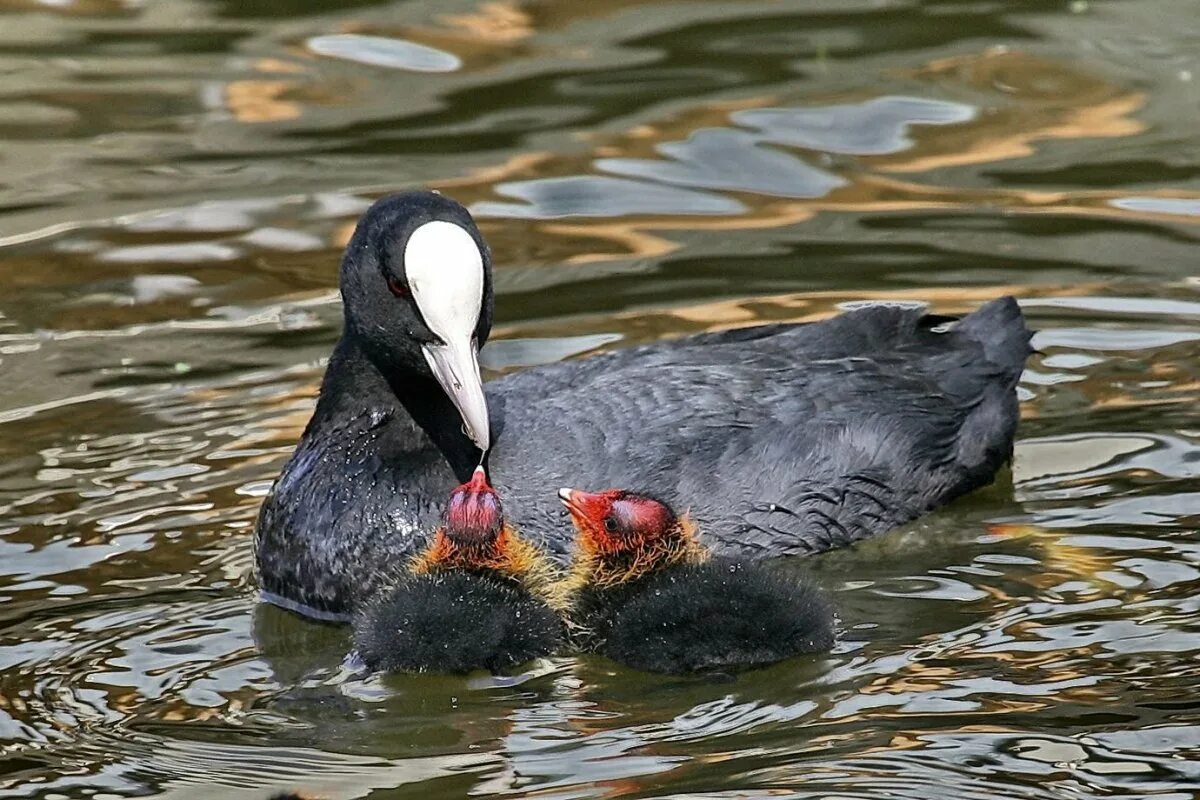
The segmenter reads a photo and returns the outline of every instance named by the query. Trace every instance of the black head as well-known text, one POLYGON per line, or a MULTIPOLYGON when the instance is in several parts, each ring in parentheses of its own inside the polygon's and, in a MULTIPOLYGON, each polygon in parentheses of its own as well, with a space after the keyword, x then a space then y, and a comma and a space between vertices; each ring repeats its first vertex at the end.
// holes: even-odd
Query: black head
POLYGON ((354 622, 355 645, 361 658, 369 668, 391 672, 430 672, 463 673, 481 669, 497 672, 552 653, 563 645, 563 627, 554 612, 512 581, 500 577, 459 572, 445 572, 407 578, 361 612, 354 622))
POLYGON ((607 636, 597 651, 636 669, 668 673, 746 669, 771 664, 796 655, 830 650, 834 640, 834 613, 818 589, 792 575, 786 575, 759 565, 716 557, 704 564, 677 566, 652 576, 637 586, 637 592, 606 618, 607 636))
POLYGON ((392 381, 414 374, 434 377, 460 412, 469 437, 484 451, 490 443, 489 423, 476 354, 486 341, 491 328, 494 301, 489 250, 467 209, 452 199, 428 190, 389 195, 375 202, 362 216, 343 256, 340 278, 347 334, 356 338, 376 366, 392 381))

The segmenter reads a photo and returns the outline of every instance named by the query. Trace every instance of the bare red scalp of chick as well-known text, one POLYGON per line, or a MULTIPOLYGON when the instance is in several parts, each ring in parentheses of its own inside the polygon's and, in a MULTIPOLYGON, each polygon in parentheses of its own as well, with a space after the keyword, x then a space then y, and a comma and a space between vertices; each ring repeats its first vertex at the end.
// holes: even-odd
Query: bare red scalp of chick
POLYGON ((676 535, 679 520, 669 506, 654 498, 621 490, 610 490, 592 493, 574 489, 562 489, 559 494, 580 534, 581 545, 598 553, 619 553, 635 551, 668 536, 676 535))
POLYGON ((458 545, 478 545, 494 540, 501 532, 504 520, 502 506, 498 495, 489 483, 484 468, 480 466, 476 468, 470 481, 456 488, 452 493, 444 514, 444 529, 446 536, 458 545))
POLYGON ((554 567, 537 547, 521 538, 506 522, 498 494, 489 484, 484 468, 479 466, 470 480, 453 491, 446 507, 443 525, 436 530, 431 542, 409 562, 409 572, 419 575, 432 572, 460 570, 494 572, 517 580, 524 588, 552 605, 559 601, 559 594, 554 587, 560 577, 554 567))

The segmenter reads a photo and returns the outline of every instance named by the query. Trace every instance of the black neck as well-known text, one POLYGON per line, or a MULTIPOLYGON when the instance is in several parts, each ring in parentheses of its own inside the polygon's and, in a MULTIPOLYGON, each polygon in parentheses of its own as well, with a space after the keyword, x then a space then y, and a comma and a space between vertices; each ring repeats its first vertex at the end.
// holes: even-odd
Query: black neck
POLYGON ((443 455, 460 481, 466 482, 479 462, 480 452, 463 432, 461 416, 442 388, 432 376, 420 369, 390 369, 386 375, 352 336, 343 335, 330 358, 313 421, 358 417, 371 424, 376 424, 371 417, 382 413, 390 415, 388 425, 410 427, 414 450, 421 446, 420 438, 427 438, 443 455))

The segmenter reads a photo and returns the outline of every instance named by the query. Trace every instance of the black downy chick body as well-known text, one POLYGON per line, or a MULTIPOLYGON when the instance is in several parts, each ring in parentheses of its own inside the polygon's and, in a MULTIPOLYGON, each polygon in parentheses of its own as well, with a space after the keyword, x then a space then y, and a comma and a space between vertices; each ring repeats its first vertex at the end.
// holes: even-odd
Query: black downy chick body
POLYGON ((572 616, 582 631, 578 638, 583 647, 640 670, 668 673, 747 669, 771 664, 800 654, 828 651, 834 643, 834 612, 819 590, 798 577, 775 570, 765 564, 711 555, 697 542, 695 527, 660 500, 624 491, 592 493, 564 489, 559 493, 576 526, 578 552, 568 579, 572 616))
POLYGON ((431 672, 464 673, 480 669, 498 673, 557 651, 564 643, 562 622, 540 594, 552 584, 552 569, 538 550, 521 539, 505 522, 500 501, 480 467, 469 482, 452 492, 443 523, 426 549, 410 561, 397 581, 364 607, 353 622, 357 654, 368 668, 391 672, 431 672))

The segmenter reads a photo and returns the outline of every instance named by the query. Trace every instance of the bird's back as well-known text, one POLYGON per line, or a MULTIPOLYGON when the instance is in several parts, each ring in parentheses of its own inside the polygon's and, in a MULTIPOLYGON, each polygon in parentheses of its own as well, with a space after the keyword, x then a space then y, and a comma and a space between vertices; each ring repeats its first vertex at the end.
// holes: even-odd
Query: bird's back
POLYGON ((893 528, 990 480, 1010 454, 1017 417, 1015 386, 1029 351, 1029 335, 1016 302, 1004 297, 953 323, 909 307, 867 306, 822 323, 747 329, 646 346, 506 376, 488 386, 497 436, 489 463, 510 515, 522 529, 560 552, 566 549, 567 527, 558 510, 553 490, 566 485, 597 489, 619 487, 656 494, 680 508, 689 508, 718 549, 763 555, 818 552, 893 528))

